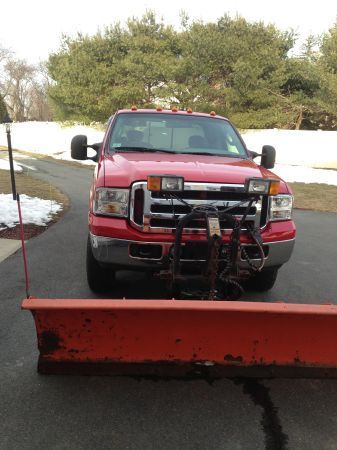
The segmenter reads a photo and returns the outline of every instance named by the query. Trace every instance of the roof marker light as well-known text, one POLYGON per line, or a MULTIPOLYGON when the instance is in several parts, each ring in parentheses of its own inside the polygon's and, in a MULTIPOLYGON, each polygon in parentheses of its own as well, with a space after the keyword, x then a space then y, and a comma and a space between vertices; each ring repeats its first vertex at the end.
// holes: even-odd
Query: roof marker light
POLYGON ((190 114, 194 112, 193 111, 192 108, 188 107, 190 108, 187 108, 186 112, 190 114))
POLYGON ((156 111, 161 112, 163 110, 161 106, 157 106, 156 109, 156 111))
POLYGON ((210 114, 212 116, 216 116, 216 112, 215 111, 211 111, 210 114))
POLYGON ((137 107, 134 105, 131 106, 131 111, 137 111, 137 107))
POLYGON ((178 112, 178 108, 175 106, 173 106, 171 110, 173 112, 178 112))

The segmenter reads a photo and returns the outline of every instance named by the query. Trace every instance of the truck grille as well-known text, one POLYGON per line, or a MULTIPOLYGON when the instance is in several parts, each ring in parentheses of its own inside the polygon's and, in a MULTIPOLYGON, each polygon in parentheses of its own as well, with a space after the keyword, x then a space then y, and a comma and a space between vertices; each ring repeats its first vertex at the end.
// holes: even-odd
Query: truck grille
MULTIPOLYGON (((160 192, 153 192, 147 191, 147 182, 136 182, 132 187, 131 195, 130 220, 132 225, 139 230, 148 233, 174 233, 179 219, 190 211, 189 207, 178 200, 169 198, 164 194, 160 192)), ((186 182, 183 192, 179 193, 179 197, 191 206, 214 205, 221 211, 233 206, 235 207, 228 212, 240 219, 245 212, 248 202, 239 206, 234 206, 239 202, 247 199, 247 195, 244 191, 244 185, 236 185, 209 183, 190 183, 186 182)), ((263 201, 261 200, 251 207, 245 222, 249 222, 256 227, 262 227, 266 224, 267 216, 267 198, 263 201)), ((206 224, 204 220, 195 220, 190 222, 184 231, 188 233, 206 233, 206 224)), ((225 221, 221 221, 220 225, 222 230, 231 229, 225 221)))

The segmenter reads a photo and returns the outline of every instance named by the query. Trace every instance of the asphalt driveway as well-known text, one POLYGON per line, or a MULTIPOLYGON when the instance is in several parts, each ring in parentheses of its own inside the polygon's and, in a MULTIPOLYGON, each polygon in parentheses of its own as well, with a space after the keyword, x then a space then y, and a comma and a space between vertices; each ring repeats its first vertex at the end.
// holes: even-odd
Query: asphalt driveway
MULTIPOLYGON (((41 376, 36 373, 37 354, 35 329, 29 313, 20 311, 20 304, 25 292, 21 256, 20 251, 0 264, 0 449, 94 449, 123 448, 170 449, 174 448, 209 449, 253 449, 268 448, 335 449, 337 445, 337 380, 272 380, 224 379, 210 383, 203 380, 159 380, 130 378, 41 376)), ((85 279, 85 253, 87 230, 86 224, 88 192, 93 171, 47 160, 28 161, 38 169, 33 175, 48 181, 64 190, 71 198, 71 208, 60 222, 41 235, 29 241, 27 247, 32 295, 41 297, 92 298, 85 279)), ((333 214, 297 211, 295 217, 298 228, 298 237, 294 255, 290 263, 281 270, 277 284, 271 292, 261 295, 251 293, 245 294, 246 299, 272 301, 279 300, 309 303, 337 302, 336 250, 337 234, 337 216, 333 214)), ((165 290, 159 281, 148 283, 146 276, 123 271, 118 278, 118 287, 111 296, 165 298, 165 290)))

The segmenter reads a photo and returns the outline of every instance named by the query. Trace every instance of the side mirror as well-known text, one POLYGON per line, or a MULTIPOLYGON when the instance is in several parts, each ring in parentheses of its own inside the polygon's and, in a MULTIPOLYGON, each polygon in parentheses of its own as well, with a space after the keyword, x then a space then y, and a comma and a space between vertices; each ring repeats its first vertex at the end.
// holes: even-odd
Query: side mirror
POLYGON ((260 154, 254 151, 250 150, 248 150, 249 156, 253 159, 254 159, 259 156, 261 156, 260 154))
POLYGON ((84 135, 77 135, 72 138, 71 145, 71 156, 73 159, 80 160, 86 160, 87 158, 87 137, 84 135))
POLYGON ((276 152, 274 147, 269 145, 265 145, 262 147, 261 162, 261 166, 262 166, 267 169, 270 169, 274 168, 275 164, 276 156, 276 152))
POLYGON ((87 146, 93 149, 97 152, 99 151, 102 145, 102 142, 98 143, 95 143, 91 145, 87 146))
POLYGON ((90 145, 87 144, 87 136, 83 135, 78 135, 74 137, 73 138, 71 142, 71 156, 73 159, 80 160, 85 160, 89 159, 94 161, 97 162, 98 160, 98 153, 102 145, 102 143, 97 143, 90 145), (87 149, 88 147, 92 148, 96 151, 96 155, 92 157, 87 156, 87 149))

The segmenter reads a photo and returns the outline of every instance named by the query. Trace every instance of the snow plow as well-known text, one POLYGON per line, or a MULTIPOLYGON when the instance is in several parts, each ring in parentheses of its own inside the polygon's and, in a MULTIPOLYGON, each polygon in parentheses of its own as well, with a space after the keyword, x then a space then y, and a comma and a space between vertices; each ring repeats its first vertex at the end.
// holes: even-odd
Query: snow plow
MULTIPOLYGON (((233 229, 229 244, 223 244, 219 233, 219 223, 226 213, 216 213, 214 209, 199 209, 182 217, 178 223, 170 270, 164 273, 169 289, 177 295, 177 299, 166 300, 124 299, 25 299, 21 307, 32 312, 36 326, 39 352, 38 372, 47 374, 126 375, 230 377, 241 376, 269 377, 284 376, 300 377, 337 376, 337 305, 320 305, 249 302, 238 301, 243 291, 241 279, 244 275, 238 265, 237 254, 240 248, 243 223, 229 214, 227 218, 233 229), (202 270, 203 276, 195 288, 195 280, 181 272, 181 239, 184 227, 197 216, 203 215, 207 223, 208 256, 202 270), (223 261, 218 255, 225 255, 223 261)), ((251 263, 255 270, 261 270, 265 258, 261 247, 261 259, 259 267, 251 263)), ((251 236, 259 244, 259 235, 256 230, 251 236)))
MULTIPOLYGON (((21 308, 32 313, 35 323, 39 353, 38 372, 44 374, 59 374, 216 377, 226 376, 279 377, 337 377, 337 306, 330 304, 321 305, 240 301, 244 287, 252 282, 260 288, 270 289, 275 281, 278 268, 289 259, 294 244, 295 228, 291 219, 292 196, 284 182, 269 172, 275 158, 274 148, 263 148, 261 167, 251 161, 255 156, 243 146, 243 142, 234 134, 229 135, 228 151, 224 157, 207 153, 207 139, 217 147, 216 135, 220 132, 212 123, 218 119, 215 114, 197 116, 196 122, 191 122, 192 112, 163 111, 159 109, 146 116, 142 112, 130 121, 128 112, 122 112, 120 122, 127 125, 127 134, 120 127, 118 139, 109 146, 114 120, 110 122, 104 142, 90 146, 100 153, 95 160, 100 162, 101 173, 96 171, 90 202, 87 256, 87 273, 89 286, 94 291, 109 286, 115 270, 125 268, 150 270, 167 282, 168 299, 43 299, 30 296, 19 197, 16 193, 14 174, 12 170, 13 199, 17 201, 22 233, 22 243, 26 280, 26 295, 21 308), (188 157, 162 146, 160 151, 152 142, 134 144, 132 140, 145 137, 167 140, 182 149, 191 144, 188 157), (210 121, 214 127, 205 136, 189 134, 189 124, 193 132, 210 121), (148 119, 152 121, 151 134, 143 132, 148 119), (172 153, 168 155, 150 156, 155 152, 172 153), (160 174, 152 175, 152 169, 160 167, 160 174), (171 113, 175 116, 170 126, 168 117, 171 113), (202 151, 193 149, 193 145, 202 147, 202 151), (205 178, 196 182, 193 176, 205 178), (187 143, 179 143, 177 136, 187 143)), ((86 159, 87 145, 86 136, 76 136, 72 150, 77 159, 86 159)), ((8 150, 12 161, 10 135, 8 129, 8 150)))
POLYGON ((159 300, 79 300, 37 299, 31 298, 23 301, 22 308, 32 312, 35 322, 40 353, 38 367, 39 373, 56 374, 191 376, 315 377, 337 376, 337 307, 332 305, 302 305, 296 304, 219 301, 159 300))
MULTIPOLYGON (((38 372, 48 374, 125 375, 233 377, 238 376, 273 377, 280 376, 295 377, 337 376, 337 305, 320 305, 249 302, 237 301, 242 293, 241 279, 245 271, 239 268, 237 255, 240 248, 243 223, 227 213, 218 213, 212 208, 198 209, 180 219, 178 223, 170 269, 164 273, 171 291, 176 293, 177 299, 166 300, 124 299, 39 299, 29 298, 23 301, 22 308, 32 312, 36 326, 39 352, 38 372), (208 232, 207 236, 208 252, 197 291, 190 275, 183 274, 181 270, 181 238, 188 221, 202 215, 206 221, 208 232), (223 244, 219 231, 220 221, 226 216, 232 227, 230 244, 223 244)), ((256 266, 250 261, 255 270, 261 270, 265 260, 262 244, 260 265, 256 266)), ((256 229, 251 238, 259 245, 260 237, 256 229)))

